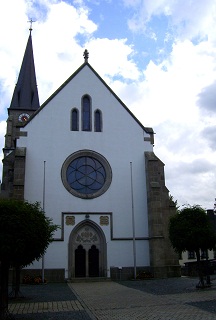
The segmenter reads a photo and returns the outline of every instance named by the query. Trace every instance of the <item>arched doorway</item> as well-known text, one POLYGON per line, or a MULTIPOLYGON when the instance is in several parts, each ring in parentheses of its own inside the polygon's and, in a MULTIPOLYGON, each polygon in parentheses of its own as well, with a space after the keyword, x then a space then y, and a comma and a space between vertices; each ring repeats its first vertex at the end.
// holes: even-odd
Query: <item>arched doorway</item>
POLYGON ((69 278, 80 277, 106 277, 107 264, 106 261, 106 242, 104 234, 101 228, 95 223, 91 221, 83 221, 75 227, 70 236, 69 241, 69 278))

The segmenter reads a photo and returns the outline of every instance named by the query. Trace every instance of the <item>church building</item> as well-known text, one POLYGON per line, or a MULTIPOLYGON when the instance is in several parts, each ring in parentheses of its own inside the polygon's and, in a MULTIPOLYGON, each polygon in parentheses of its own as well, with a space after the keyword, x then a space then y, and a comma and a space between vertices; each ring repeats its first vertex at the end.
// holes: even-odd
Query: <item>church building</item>
POLYGON ((39 275, 42 267, 49 281, 60 281, 67 279, 98 277, 116 279, 130 279, 145 271, 150 273, 155 277, 171 277, 180 275, 178 256, 172 248, 168 238, 168 225, 170 216, 175 213, 175 207, 169 198, 169 192, 165 185, 164 164, 153 152, 154 130, 143 125, 105 82, 90 64, 88 50, 84 51, 84 61, 72 75, 40 106, 39 101, 33 53, 31 28, 19 75, 9 107, 5 139, 1 193, 1 197, 24 199, 30 202, 40 202, 47 216, 60 226, 46 252, 43 261, 35 261, 26 270, 39 275))

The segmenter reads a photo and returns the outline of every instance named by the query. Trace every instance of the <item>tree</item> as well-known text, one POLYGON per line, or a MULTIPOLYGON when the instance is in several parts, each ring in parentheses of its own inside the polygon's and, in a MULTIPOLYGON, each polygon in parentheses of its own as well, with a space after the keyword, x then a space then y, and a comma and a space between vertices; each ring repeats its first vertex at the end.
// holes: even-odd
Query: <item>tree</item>
POLYGON ((170 218, 169 229, 169 237, 172 245, 176 252, 180 254, 185 251, 195 251, 197 260, 197 266, 200 283, 202 288, 204 286, 204 281, 202 272, 201 268, 200 257, 200 250, 210 250, 215 248, 216 242, 216 234, 213 228, 207 215, 205 210, 198 205, 185 207, 170 218))
POLYGON ((179 212, 179 206, 177 200, 175 200, 173 196, 170 194, 169 195, 169 199, 171 203, 173 203, 176 209, 176 212, 179 212))
POLYGON ((8 312, 8 285, 9 267, 23 267, 28 265, 35 259, 40 259, 45 252, 52 239, 53 233, 58 227, 52 223, 52 220, 46 217, 38 202, 32 204, 25 201, 9 199, 0 199, 0 319, 10 319, 8 312))

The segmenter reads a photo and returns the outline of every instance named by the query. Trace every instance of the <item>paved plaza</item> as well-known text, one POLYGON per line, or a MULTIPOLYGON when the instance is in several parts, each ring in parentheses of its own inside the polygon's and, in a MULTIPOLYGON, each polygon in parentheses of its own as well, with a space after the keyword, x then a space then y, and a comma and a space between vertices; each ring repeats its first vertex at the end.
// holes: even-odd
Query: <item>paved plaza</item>
POLYGON ((11 300, 9 306, 9 311, 13 314, 15 319, 23 320, 28 319, 34 320, 38 319, 45 320, 51 319, 62 320, 93 320, 97 319, 102 320, 121 320, 144 319, 148 320, 167 319, 189 319, 198 320, 216 319, 216 280, 212 280, 212 287, 204 289, 196 289, 197 279, 192 278, 182 277, 183 278, 165 279, 158 279, 138 281, 126 281, 118 282, 106 281, 102 282, 72 283, 37 285, 28 285, 22 286, 22 292, 25 298, 18 301, 11 300))

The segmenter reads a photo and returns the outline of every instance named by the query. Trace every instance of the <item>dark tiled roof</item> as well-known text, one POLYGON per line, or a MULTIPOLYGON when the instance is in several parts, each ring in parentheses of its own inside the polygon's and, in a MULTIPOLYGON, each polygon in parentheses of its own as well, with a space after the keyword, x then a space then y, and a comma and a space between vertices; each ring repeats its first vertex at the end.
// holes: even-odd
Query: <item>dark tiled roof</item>
POLYGON ((33 53, 31 32, 30 33, 27 44, 22 63, 17 83, 14 90, 13 96, 11 102, 10 109, 16 109, 29 110, 36 111, 39 107, 39 100, 37 87, 35 70, 33 53))

